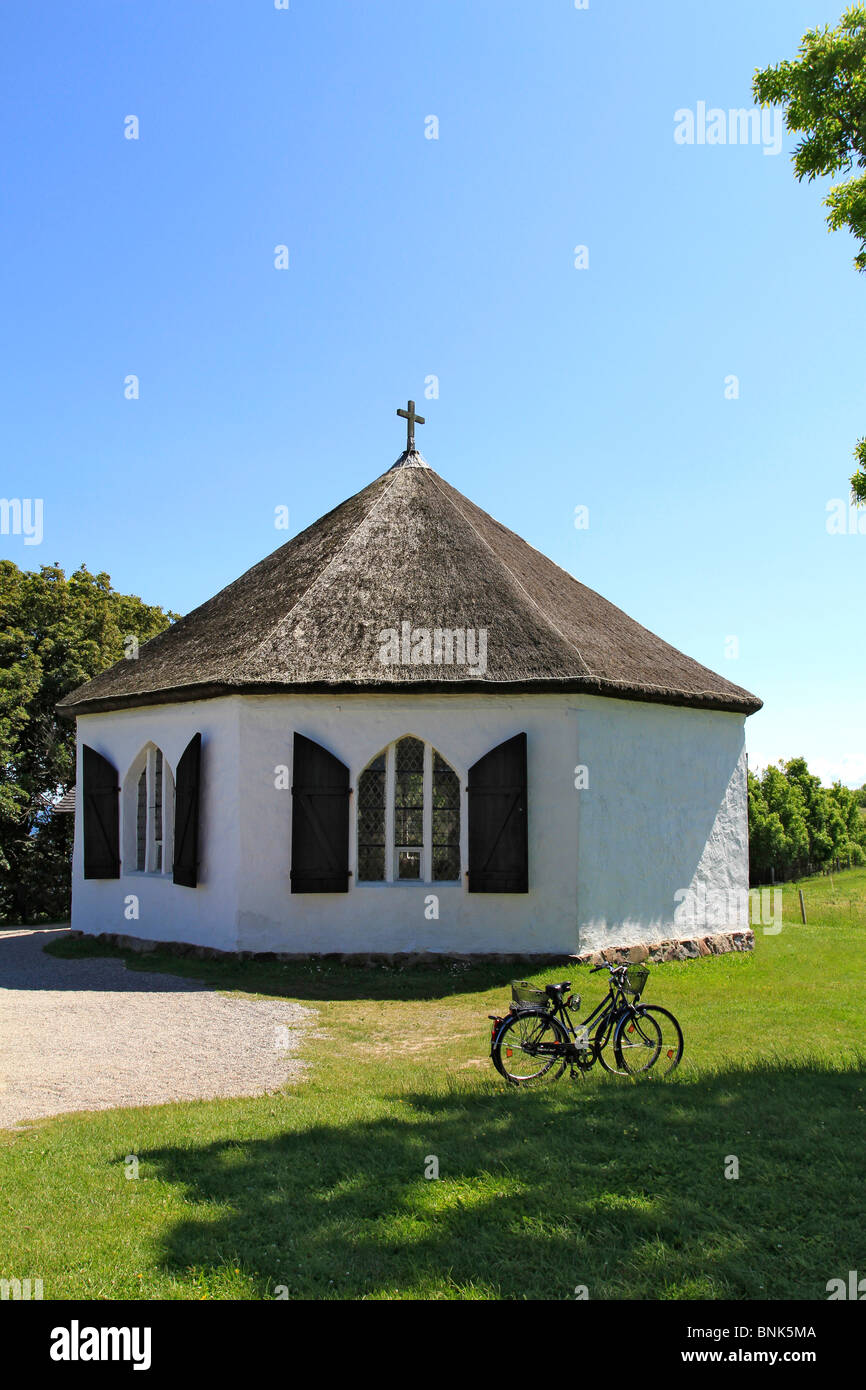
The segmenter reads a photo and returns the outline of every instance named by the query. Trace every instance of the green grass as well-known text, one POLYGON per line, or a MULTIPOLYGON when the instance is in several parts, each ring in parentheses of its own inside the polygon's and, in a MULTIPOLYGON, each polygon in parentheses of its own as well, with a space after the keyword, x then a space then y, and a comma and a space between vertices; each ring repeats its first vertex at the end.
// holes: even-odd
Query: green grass
MULTIPOLYGON (((804 882, 809 925, 800 924, 796 886, 786 886, 783 931, 757 935, 756 952, 654 966, 645 997, 673 1009, 683 1023, 687 1052, 679 1072, 668 1081, 633 1081, 597 1074, 530 1092, 506 1089, 489 1064, 487 1013, 506 1005, 512 967, 363 969, 333 964, 228 963, 127 956, 129 966, 190 975, 227 989, 312 1002, 320 1014, 307 1046, 308 1080, 264 1098, 79 1114, 0 1137, 0 1277, 43 1277, 46 1298, 262 1298, 283 1286, 292 1298, 571 1298, 582 1284, 593 1299, 825 1299, 827 1280, 866 1266, 859 1170, 866 1131, 866 1084, 861 1007, 866 981, 866 869, 804 882), (139 1157, 139 1180, 126 1180, 124 1158, 139 1157), (723 1176, 729 1155, 739 1159, 739 1179, 723 1176), (424 1179, 429 1156, 438 1158, 440 1179, 424 1179)), ((578 968, 572 973, 588 1005, 601 996, 601 978, 578 968)), ((107 953, 91 943, 63 942, 53 949, 65 954, 107 953)))

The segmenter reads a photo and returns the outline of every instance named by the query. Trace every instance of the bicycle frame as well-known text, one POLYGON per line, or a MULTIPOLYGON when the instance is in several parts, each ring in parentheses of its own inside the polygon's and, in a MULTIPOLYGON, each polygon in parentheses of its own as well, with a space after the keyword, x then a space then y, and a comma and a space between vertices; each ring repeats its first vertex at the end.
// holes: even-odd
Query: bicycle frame
POLYGON ((623 1014, 633 1012, 634 1006, 630 1004, 621 988, 611 981, 608 992, 591 1012, 575 1026, 570 1012, 564 999, 560 998, 557 1005, 550 1012, 559 1019, 562 1025, 575 1041, 568 1047, 566 1054, 569 1061, 577 1061, 582 1053, 591 1052, 593 1063, 598 1060, 601 1050, 606 1044, 615 1025, 623 1014), (592 1023, 596 1024, 594 1036, 590 1039, 589 1030, 592 1023))
POLYGON ((629 1002, 624 992, 617 982, 611 979, 608 992, 586 1018, 575 1025, 564 999, 560 996, 552 1009, 544 1009, 539 1006, 523 1010, 517 1007, 513 1012, 546 1015, 557 1018, 564 1030, 575 1040, 564 1047, 557 1043, 535 1043, 532 1049, 532 1055, 557 1055, 573 1065, 593 1065, 600 1057, 601 1050, 609 1040, 613 1028, 623 1015, 635 1013, 635 1006, 629 1002), (594 1036, 590 1039, 589 1030, 592 1023, 596 1024, 594 1036), (591 1061, 587 1064, 587 1054, 591 1054, 591 1061))

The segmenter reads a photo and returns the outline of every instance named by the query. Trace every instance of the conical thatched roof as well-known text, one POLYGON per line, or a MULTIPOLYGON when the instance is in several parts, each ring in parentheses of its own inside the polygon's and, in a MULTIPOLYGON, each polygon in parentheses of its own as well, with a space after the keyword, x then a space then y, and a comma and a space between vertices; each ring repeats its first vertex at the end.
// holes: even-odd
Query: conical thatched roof
POLYGON ((412 450, 373 483, 313 524, 212 598, 142 647, 137 660, 123 660, 68 696, 58 708, 72 714, 244 692, 310 691, 579 691, 631 699, 751 713, 762 701, 674 649, 575 579, 453 489, 412 450), (475 675, 466 662, 447 662, 447 637, 435 662, 421 640, 415 663, 383 662, 383 633, 390 629, 416 641, 419 629, 429 630, 435 652, 437 630, 487 630, 485 661, 475 647, 475 675))

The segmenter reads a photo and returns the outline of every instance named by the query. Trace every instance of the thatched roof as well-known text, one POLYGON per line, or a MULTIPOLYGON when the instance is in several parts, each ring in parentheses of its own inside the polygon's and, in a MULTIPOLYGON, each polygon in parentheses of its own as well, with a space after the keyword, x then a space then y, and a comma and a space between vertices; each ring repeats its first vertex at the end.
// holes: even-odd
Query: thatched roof
POLYGON ((622 698, 750 713, 762 707, 757 698, 677 651, 579 582, 453 489, 413 450, 370 485, 306 529, 209 600, 140 648, 138 660, 123 660, 65 698, 57 708, 66 715, 245 692, 456 691, 580 691, 622 698), (417 629, 436 630, 487 630, 486 662, 447 664, 447 637, 437 664, 420 644, 417 663, 383 662, 383 631, 406 629, 417 639, 417 629))

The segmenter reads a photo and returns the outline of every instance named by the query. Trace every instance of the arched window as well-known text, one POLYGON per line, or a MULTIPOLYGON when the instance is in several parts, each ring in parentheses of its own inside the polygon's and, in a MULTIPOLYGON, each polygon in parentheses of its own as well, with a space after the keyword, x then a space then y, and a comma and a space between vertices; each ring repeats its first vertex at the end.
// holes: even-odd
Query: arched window
POLYGON ((356 882, 408 881, 431 882, 460 881, 460 786, 458 774, 432 746, 413 736, 405 736, 386 748, 361 772, 358 787, 356 882))
POLYGON ((426 865, 421 863, 424 857, 424 744, 416 738, 406 736, 396 744, 394 810, 394 878, 403 880, 420 879, 428 876, 426 865))
POLYGON ((160 748, 149 743, 136 758, 127 777, 124 800, 124 863, 126 871, 159 874, 170 873, 172 868, 172 841, 174 814, 174 784, 171 772, 160 748))
POLYGON ((376 757, 360 775, 358 791, 357 844, 357 881, 381 881, 385 879, 386 771, 386 752, 376 757))

